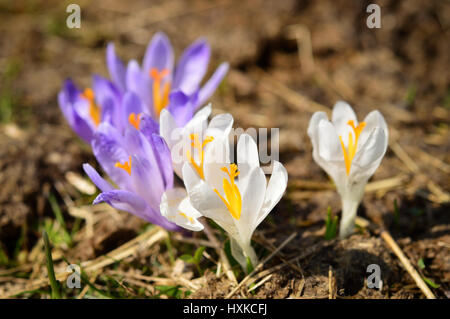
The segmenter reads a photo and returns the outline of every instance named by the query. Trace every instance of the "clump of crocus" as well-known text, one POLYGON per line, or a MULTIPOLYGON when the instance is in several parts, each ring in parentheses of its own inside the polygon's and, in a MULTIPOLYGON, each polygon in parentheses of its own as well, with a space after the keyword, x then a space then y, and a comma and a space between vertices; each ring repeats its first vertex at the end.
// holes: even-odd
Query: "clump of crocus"
MULTIPOLYGON (((249 260, 254 267, 258 264, 258 258, 251 244, 251 238, 255 229, 265 218, 282 197, 287 185, 287 173, 283 165, 275 160, 272 175, 268 183, 259 162, 258 150, 256 144, 249 134, 243 134, 239 139, 237 147, 237 164, 230 163, 229 138, 215 139, 206 151, 201 175, 195 165, 185 162, 182 170, 184 182, 191 205, 197 211, 203 216, 212 219, 228 233, 230 237, 232 255, 245 270, 249 260)), ((192 211, 183 211, 181 204, 175 202, 175 206, 169 212, 170 204, 161 207, 162 214, 175 221, 181 226, 188 229, 198 230, 191 226, 197 223, 198 214, 192 211)))
POLYGON ((131 60, 126 67, 116 54, 112 43, 108 44, 106 58, 111 81, 100 76, 94 76, 93 86, 84 90, 79 90, 70 79, 66 80, 58 96, 59 105, 64 115, 74 131, 89 144, 100 123, 107 122, 123 132, 129 117, 134 113, 136 118, 142 114, 150 115, 158 124, 160 114, 163 109, 167 109, 171 113, 179 127, 185 125, 193 116, 196 110, 210 98, 224 77, 228 69, 228 63, 222 63, 207 82, 201 87, 202 80, 207 70, 210 57, 210 47, 204 39, 199 39, 186 49, 175 66, 174 61, 174 53, 167 36, 160 31, 152 39, 148 46, 141 67, 136 60, 131 60))
POLYGON ((313 157, 317 164, 322 167, 333 180, 342 199, 342 215, 340 225, 340 237, 344 238, 353 233, 357 209, 362 199, 366 183, 379 166, 388 146, 388 130, 385 120, 379 111, 371 111, 362 122, 358 123, 356 116, 351 106, 344 102, 337 102, 333 108, 331 123, 325 112, 316 112, 311 118, 308 129, 308 134, 311 139, 313 147, 313 157))
POLYGON ((161 216, 159 209, 161 197, 165 191, 173 188, 173 172, 171 161, 170 151, 164 141, 159 135, 154 121, 145 114, 137 118, 130 117, 128 126, 123 134, 113 126, 106 122, 100 124, 92 139, 92 146, 95 157, 117 188, 113 186, 99 175, 95 169, 87 163, 83 165, 84 170, 94 183, 102 191, 94 201, 94 204, 106 202, 115 208, 129 212, 145 220, 163 227, 169 230, 180 230, 177 226, 161 216))

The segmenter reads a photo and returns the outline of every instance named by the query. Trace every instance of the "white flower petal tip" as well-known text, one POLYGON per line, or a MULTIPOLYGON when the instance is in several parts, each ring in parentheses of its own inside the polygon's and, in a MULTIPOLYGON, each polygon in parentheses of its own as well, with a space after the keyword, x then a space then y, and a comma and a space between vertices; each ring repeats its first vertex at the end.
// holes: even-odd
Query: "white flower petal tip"
POLYGON ((198 218, 201 217, 200 213, 195 209, 191 205, 185 189, 181 188, 168 189, 162 196, 160 207, 161 214, 167 219, 171 222, 175 223, 179 226, 192 231, 199 231, 203 230, 204 226, 198 221, 198 218))
POLYGON ((322 167, 333 180, 341 197, 343 205, 343 214, 340 232, 341 237, 345 237, 353 231, 357 208, 362 198, 366 183, 379 166, 388 146, 388 129, 384 118, 379 111, 371 111, 362 122, 358 122, 355 113, 350 105, 341 101, 336 103, 333 109, 331 122, 324 112, 316 112, 312 117, 307 131, 313 146, 313 157, 317 164, 322 167))

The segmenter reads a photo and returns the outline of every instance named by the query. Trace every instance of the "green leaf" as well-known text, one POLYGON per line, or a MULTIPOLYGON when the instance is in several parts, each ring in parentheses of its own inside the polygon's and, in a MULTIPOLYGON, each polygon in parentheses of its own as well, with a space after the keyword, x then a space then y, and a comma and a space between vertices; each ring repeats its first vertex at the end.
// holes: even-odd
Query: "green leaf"
POLYGON ((326 240, 330 240, 336 237, 337 232, 337 228, 338 220, 337 216, 333 216, 330 205, 327 210, 327 217, 325 221, 326 229, 325 234, 325 238, 326 240))
POLYGON ((246 260, 246 268, 247 274, 250 274, 254 269, 254 267, 249 257, 247 257, 246 260))
POLYGON ((206 247, 202 246, 200 247, 195 251, 194 256, 193 258, 196 263, 199 263, 202 257, 202 255, 206 247))
POLYGON ((423 279, 430 287, 435 288, 435 289, 440 287, 440 285, 435 283, 430 279, 426 277, 422 276, 423 279))
POLYGON ((421 257, 418 261, 418 266, 422 271, 425 267, 425 266, 424 262, 422 258, 421 257))
POLYGON ((194 263, 195 261, 195 260, 191 255, 187 254, 184 254, 179 257, 179 258, 184 261, 188 263, 194 263))
POLYGON ((160 294, 164 294, 168 296, 169 297, 176 298, 178 299, 182 297, 182 292, 179 288, 181 287, 179 285, 175 286, 168 286, 162 285, 160 286, 156 286, 155 288, 160 291, 160 294))

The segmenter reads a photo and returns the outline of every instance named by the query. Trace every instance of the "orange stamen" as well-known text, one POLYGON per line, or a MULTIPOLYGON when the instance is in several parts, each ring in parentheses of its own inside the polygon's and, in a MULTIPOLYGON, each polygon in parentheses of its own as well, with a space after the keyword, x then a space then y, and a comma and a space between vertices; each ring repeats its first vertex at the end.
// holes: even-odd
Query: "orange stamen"
POLYGON ((197 133, 194 133, 190 135, 191 142, 191 146, 198 152, 200 159, 200 165, 197 164, 194 159, 190 151, 191 150, 187 150, 187 155, 188 159, 191 164, 195 169, 200 177, 204 179, 203 165, 204 159, 204 149, 209 142, 213 141, 213 137, 209 136, 206 137, 202 144, 200 141, 197 133))
POLYGON ((160 73, 155 67, 150 70, 150 76, 153 80, 153 102, 154 110, 157 116, 159 116, 160 112, 168 105, 169 101, 170 86, 171 86, 170 82, 165 82, 161 93, 161 86, 162 80, 171 72, 167 69, 163 69, 160 73))
POLYGON ((89 104, 89 114, 96 127, 100 124, 101 120, 101 109, 95 102, 95 95, 92 89, 88 88, 86 88, 82 94, 81 92, 81 96, 87 100, 88 100, 89 104))
POLYGON ((119 162, 115 163, 115 167, 121 168, 122 169, 126 171, 131 177, 131 160, 132 162, 131 156, 129 156, 129 160, 123 163, 123 164, 119 162))
POLYGON ((339 136, 339 137, 343 151, 346 168, 347 177, 348 176, 350 172, 351 166, 352 161, 356 153, 358 140, 360 135, 366 124, 365 122, 362 122, 357 126, 356 127, 353 120, 349 120, 347 124, 351 126, 353 130, 355 135, 355 139, 353 141, 353 137, 351 131, 349 134, 348 141, 348 145, 347 149, 346 149, 343 141, 341 136, 339 136))
POLYGON ((128 118, 129 123, 134 126, 138 131, 139 129, 141 119, 142 113, 139 113, 136 117, 136 115, 134 112, 130 114, 128 118))
POLYGON ((234 218, 238 220, 240 219, 242 207, 242 200, 241 195, 239 189, 235 183, 235 178, 241 173, 237 169, 237 164, 231 164, 229 171, 225 166, 220 169, 225 172, 229 176, 230 182, 225 177, 223 180, 223 188, 225 195, 226 199, 221 195, 217 189, 214 190, 224 203, 232 216, 234 218))

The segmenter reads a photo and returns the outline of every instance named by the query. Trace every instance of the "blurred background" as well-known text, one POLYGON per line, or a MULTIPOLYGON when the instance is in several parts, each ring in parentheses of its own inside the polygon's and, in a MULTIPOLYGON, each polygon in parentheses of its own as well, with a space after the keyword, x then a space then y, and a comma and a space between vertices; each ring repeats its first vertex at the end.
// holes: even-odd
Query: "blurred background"
MULTIPOLYGON (((212 100, 214 113, 232 112, 238 127, 255 127, 280 128, 280 160, 287 167, 290 181, 287 194, 254 239, 263 245, 268 239, 279 242, 294 230, 301 232, 287 250, 294 255, 321 240, 328 205, 336 215, 340 210, 339 198, 324 172, 312 160, 310 143, 306 130, 311 115, 318 110, 329 111, 336 101, 345 100, 353 106, 360 119, 375 108, 382 112, 390 128, 391 147, 374 177, 371 191, 366 194, 359 214, 377 225, 389 228, 413 262, 425 261, 424 275, 434 278, 438 297, 450 297, 450 221, 449 217, 450 165, 449 147, 450 75, 450 1, 407 1, 381 0, 373 1, 381 7, 381 29, 369 29, 366 23, 368 1, 338 0, 303 1, 299 0, 226 0, 76 1, 81 8, 81 29, 68 29, 66 7, 74 1, 24 0, 20 1, 0 0, 0 296, 23 290, 30 281, 41 277, 46 262, 38 254, 41 229, 47 229, 61 256, 82 262, 100 256, 133 238, 146 227, 145 223, 126 213, 111 211, 104 207, 92 212, 89 203, 96 197, 80 166, 86 161, 98 167, 89 149, 70 129, 58 108, 57 95, 65 78, 71 77, 81 88, 90 86, 92 73, 106 76, 105 45, 112 40, 122 60, 142 59, 147 44, 155 32, 161 30, 168 35, 177 54, 199 37, 206 37, 213 48, 209 74, 223 61, 229 61, 232 68, 212 100)), ((303 266, 308 277, 302 295, 313 297, 321 296, 327 284, 326 279, 329 263, 335 266, 341 295, 409 298, 421 295, 396 260, 387 253, 378 239, 363 231, 358 237, 337 245, 333 249, 360 251, 356 255, 324 250, 303 266), (359 259, 381 261, 389 274, 388 293, 369 290, 351 278, 365 273, 365 267, 356 268, 359 259)), ((298 277, 288 272, 257 293, 262 297, 286 297, 290 295, 289 284, 298 277)))

